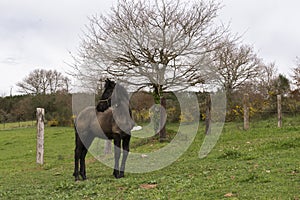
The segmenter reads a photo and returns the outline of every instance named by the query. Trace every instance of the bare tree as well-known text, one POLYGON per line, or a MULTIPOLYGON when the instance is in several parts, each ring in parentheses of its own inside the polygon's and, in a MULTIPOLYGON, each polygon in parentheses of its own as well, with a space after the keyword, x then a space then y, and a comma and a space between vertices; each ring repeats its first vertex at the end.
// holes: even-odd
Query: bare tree
POLYGON ((296 59, 296 67, 292 69, 293 71, 292 79, 293 79, 295 85, 298 90, 300 89, 300 59, 298 56, 296 59))
POLYGON ((51 94, 55 93, 59 91, 68 92, 69 88, 69 84, 70 80, 65 76, 55 70, 53 70, 35 69, 37 70, 32 71, 28 76, 23 79, 23 81, 16 83, 19 88, 19 92, 25 93, 28 94, 46 94, 50 93, 51 94))
MULTIPOLYGON (((111 76, 131 85, 139 89, 145 87, 152 89, 155 101, 163 106, 165 101, 163 95, 163 91, 168 90, 175 90, 187 88, 203 82, 203 76, 202 72, 209 62, 207 54, 214 50, 215 44, 227 31, 224 27, 218 27, 214 25, 214 21, 220 8, 220 4, 213 1, 198 0, 193 3, 176 0, 139 0, 135 1, 127 0, 119 0, 117 6, 112 8, 107 15, 93 16, 90 19, 90 23, 84 36, 77 56, 74 56, 73 75, 85 83, 94 83, 106 76, 111 76)), ((154 114, 155 123, 154 128, 157 134, 157 127, 162 127, 159 133, 162 140, 165 136, 165 126, 159 125, 159 113, 154 114)))
POLYGON ((259 91, 263 97, 267 99, 271 96, 275 89, 274 86, 274 82, 275 80, 278 76, 278 70, 276 66, 275 62, 273 62, 266 65, 262 65, 262 69, 260 73, 259 78, 258 87, 259 91))
POLYGON ((233 91, 241 86, 248 81, 252 79, 257 78, 262 68, 262 63, 255 53, 252 47, 248 45, 241 45, 238 39, 226 37, 218 44, 218 48, 214 51, 212 55, 212 59, 214 59, 213 65, 210 69, 210 73, 214 74, 215 78, 211 80, 218 82, 216 83, 220 85, 226 90, 228 102, 230 103, 231 98, 233 91))
POLYGON ((215 43, 228 31, 223 27, 216 27, 213 22, 221 5, 213 1, 200 0, 193 3, 184 2, 177 0, 140 0, 136 1, 120 0, 115 8, 114 6, 107 16, 102 15, 98 16, 96 15, 90 18, 90 23, 84 36, 77 56, 74 56, 73 75, 87 83, 95 82, 103 76, 112 76, 117 78, 122 81, 138 87, 149 87, 153 89, 154 93, 157 97, 161 97, 163 90, 187 87, 203 82, 203 77, 201 71, 209 62, 206 57, 209 52, 214 51, 215 43))

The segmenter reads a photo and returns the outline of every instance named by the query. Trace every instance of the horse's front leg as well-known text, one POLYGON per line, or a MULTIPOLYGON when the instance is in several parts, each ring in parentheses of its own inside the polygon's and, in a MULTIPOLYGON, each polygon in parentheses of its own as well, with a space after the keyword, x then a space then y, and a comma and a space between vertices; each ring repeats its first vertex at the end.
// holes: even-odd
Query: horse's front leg
POLYGON ((120 148, 121 144, 121 139, 120 137, 116 137, 115 139, 114 137, 114 156, 115 162, 113 174, 115 177, 116 178, 120 178, 119 175, 119 161, 121 152, 120 148))
POLYGON ((121 140, 123 140, 122 143, 123 154, 121 166, 120 171, 120 176, 119 174, 120 179, 122 177, 124 177, 125 167, 126 162, 129 152, 129 145, 131 136, 126 134, 126 136, 121 140))

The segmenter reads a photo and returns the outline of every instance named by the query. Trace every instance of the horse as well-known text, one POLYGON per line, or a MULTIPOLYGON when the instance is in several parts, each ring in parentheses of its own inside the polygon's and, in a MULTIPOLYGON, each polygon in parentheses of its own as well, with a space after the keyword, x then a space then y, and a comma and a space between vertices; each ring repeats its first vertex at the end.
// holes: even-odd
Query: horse
POLYGON ((75 123, 75 145, 76 143, 75 152, 75 164, 74 171, 75 181, 79 181, 79 174, 83 180, 87 180, 86 173, 85 159, 88 149, 96 137, 108 140, 114 140, 114 158, 115 162, 113 172, 113 176, 116 178, 120 178, 124 177, 125 166, 129 151, 129 144, 131 136, 131 132, 130 132, 134 125, 134 123, 131 117, 131 110, 129 106, 129 97, 125 88, 119 84, 115 84, 107 81, 105 90, 102 97, 106 96, 107 100, 102 98, 101 99, 97 107, 90 106, 82 110, 77 117, 75 123), (122 144, 123 155, 121 165, 120 167, 119 163, 121 153, 121 142, 122 144), (78 171, 79 165, 80 160, 80 171, 78 171), (104 100, 107 102, 103 105, 104 100), (112 86, 115 88, 112 90, 112 86), (100 107, 99 104, 103 104, 100 107))

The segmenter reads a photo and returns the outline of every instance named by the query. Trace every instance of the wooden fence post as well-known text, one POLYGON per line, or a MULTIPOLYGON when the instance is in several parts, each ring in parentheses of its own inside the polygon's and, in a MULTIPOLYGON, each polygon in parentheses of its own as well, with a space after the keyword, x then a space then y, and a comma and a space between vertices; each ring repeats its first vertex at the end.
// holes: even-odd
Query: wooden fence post
POLYGON ((105 140, 104 151, 104 155, 112 154, 112 141, 110 140, 105 140))
POLYGON ((44 162, 44 117, 45 111, 44 113, 44 108, 37 108, 36 112, 37 120, 37 151, 36 160, 37 164, 41 164, 41 166, 44 162))
POLYGON ((282 112, 281 99, 281 95, 277 95, 277 102, 278 116, 278 128, 281 128, 282 126, 282 112))
POLYGON ((248 130, 249 128, 249 96, 248 94, 244 94, 243 105, 244 103, 244 110, 243 108, 244 112, 244 130, 248 130))
POLYGON ((211 130, 211 99, 209 93, 206 99, 206 111, 205 126, 206 124, 205 130, 205 134, 207 134, 205 135, 210 134, 211 130))

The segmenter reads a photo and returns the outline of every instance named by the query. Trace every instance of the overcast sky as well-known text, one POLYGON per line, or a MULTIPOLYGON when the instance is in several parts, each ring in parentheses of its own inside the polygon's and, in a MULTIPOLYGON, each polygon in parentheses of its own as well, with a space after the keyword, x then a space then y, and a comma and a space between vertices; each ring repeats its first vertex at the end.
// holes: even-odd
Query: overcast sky
MULTIPOLYGON (((14 95, 17 91, 16 83, 20 81, 34 69, 56 69, 62 72, 68 71, 68 67, 67 63, 71 61, 69 51, 74 53, 79 45, 81 33, 88 21, 87 17, 93 14, 106 12, 115 1, 103 0, 4 0, 0 0, 0 96, 9 95, 11 88, 14 95)), ((231 23, 231 33, 243 34, 243 42, 252 45, 260 57, 264 59, 265 63, 275 61, 280 72, 289 75, 291 68, 295 66, 295 60, 296 56, 300 56, 300 25, 299 27, 300 14, 299 10, 300 6, 300 0, 222 0, 224 6, 219 12, 219 16, 216 22, 231 23)))

